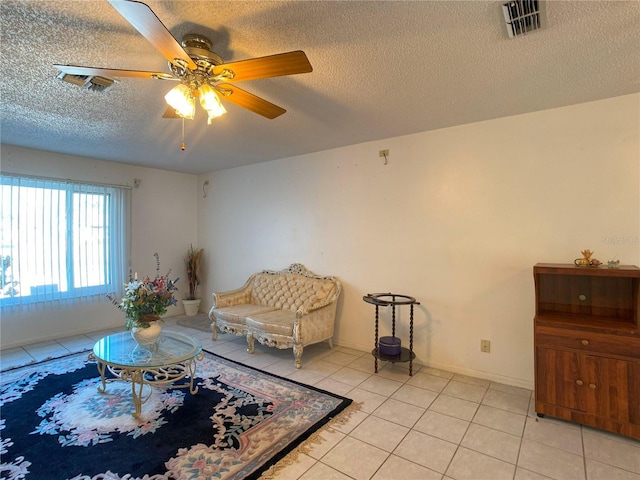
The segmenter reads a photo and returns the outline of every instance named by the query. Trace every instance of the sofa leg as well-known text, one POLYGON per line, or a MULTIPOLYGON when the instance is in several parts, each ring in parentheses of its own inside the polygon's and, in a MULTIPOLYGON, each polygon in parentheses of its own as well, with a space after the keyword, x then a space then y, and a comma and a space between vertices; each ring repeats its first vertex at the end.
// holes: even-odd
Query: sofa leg
POLYGON ((333 347, 332 338, 329 338, 328 341, 328 343, 331 350, 333 347))
POLYGON ((297 369, 301 369, 301 359, 304 347, 301 345, 297 344, 293 346, 293 350, 295 358, 295 364, 297 369))
POLYGON ((250 353, 254 353, 254 338, 252 334, 248 332, 246 336, 248 345, 247 352, 250 353))
POLYGON ((212 322, 211 326, 212 334, 212 340, 215 341, 217 340, 217 329, 216 322, 212 322))

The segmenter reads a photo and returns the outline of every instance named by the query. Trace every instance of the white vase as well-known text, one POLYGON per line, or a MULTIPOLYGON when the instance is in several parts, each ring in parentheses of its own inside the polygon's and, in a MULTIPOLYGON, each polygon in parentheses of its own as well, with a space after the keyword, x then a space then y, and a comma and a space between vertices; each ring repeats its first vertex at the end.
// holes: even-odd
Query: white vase
POLYGON ((182 302, 184 307, 185 313, 188 316, 194 316, 198 313, 199 309, 199 306, 201 302, 201 299, 187 300, 182 300, 182 302))
POLYGON ((131 332, 133 338, 138 345, 146 345, 155 344, 161 333, 162 329, 161 325, 157 321, 150 324, 149 327, 140 327, 136 326, 132 327, 131 332))

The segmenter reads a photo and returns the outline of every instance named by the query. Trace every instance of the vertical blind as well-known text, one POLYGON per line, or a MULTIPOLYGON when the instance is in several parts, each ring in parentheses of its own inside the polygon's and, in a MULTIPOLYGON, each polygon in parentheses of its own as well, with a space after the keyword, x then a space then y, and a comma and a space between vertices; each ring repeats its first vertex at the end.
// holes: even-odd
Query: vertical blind
POLYGON ((1 231, 0 255, 2 259, 2 271, 0 275, 0 308, 4 311, 15 308, 51 308, 54 303, 103 301, 103 296, 108 293, 122 294, 122 287, 128 276, 129 254, 130 188, 10 175, 2 174, 0 178, 1 198, 1 231))

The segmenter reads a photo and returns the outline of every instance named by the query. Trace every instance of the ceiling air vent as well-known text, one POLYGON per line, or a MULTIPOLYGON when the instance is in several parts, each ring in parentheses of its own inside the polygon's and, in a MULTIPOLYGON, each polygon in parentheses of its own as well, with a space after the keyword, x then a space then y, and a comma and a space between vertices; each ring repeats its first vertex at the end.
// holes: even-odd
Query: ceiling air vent
POLYGON ((540 29, 540 4, 539 0, 512 0, 502 5, 503 12, 509 38, 513 38, 521 36, 533 31, 540 29))
POLYGON ((55 78, 69 83, 80 86, 89 90, 99 92, 106 92, 114 85, 115 80, 109 78, 98 76, 87 76, 66 74, 62 72, 55 78))

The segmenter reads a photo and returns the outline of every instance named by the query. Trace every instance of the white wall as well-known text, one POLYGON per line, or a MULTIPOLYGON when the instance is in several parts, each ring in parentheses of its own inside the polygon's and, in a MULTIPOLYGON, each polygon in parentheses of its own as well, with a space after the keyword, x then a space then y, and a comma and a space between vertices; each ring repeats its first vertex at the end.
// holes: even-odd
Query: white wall
MULTIPOLYGON (((571 262, 587 247, 602 261, 619 258, 623 264, 640 264, 640 94, 368 143, 204 175, 198 181, 210 180, 207 198, 198 198, 198 244, 205 249, 203 293, 240 287, 250 274, 265 268, 280 269, 298 261, 317 273, 336 275, 345 287, 339 307, 335 343, 365 351, 374 348, 373 307, 361 300, 366 293, 390 291, 413 296, 422 303, 415 313, 415 350, 420 363, 527 387, 533 386, 532 320, 534 313, 532 267, 537 262, 571 262), (491 339, 491 354, 480 353, 481 338, 491 339), (387 166, 377 154, 380 149, 391 150, 387 166)), ((408 312, 400 310, 401 335, 406 345, 408 312)))
MULTIPOLYGON (((532 338, 533 296, 532 267, 536 262, 569 262, 587 247, 602 261, 617 258, 624 263, 640 265, 640 94, 380 141, 199 176, 35 151, 2 145, 2 171, 60 178, 132 185, 134 177, 143 181, 133 192, 133 270, 155 274, 153 251, 161 255, 162 267, 181 277, 179 297, 186 289, 183 257, 190 243, 205 248, 201 310, 211 306, 209 292, 239 287, 252 272, 265 268, 278 269, 298 261, 317 273, 336 275, 345 286, 338 313, 335 343, 366 351, 373 349, 373 307, 361 301, 368 292, 392 291, 416 297, 421 303, 415 314, 415 349, 420 363, 529 387, 533 383, 532 338), (479 353, 480 338, 492 340, 492 353, 479 353), (387 166, 377 155, 380 149, 391 150, 387 166), (208 179, 207 197, 202 199, 202 183, 208 179)), ((1 348, 122 325, 122 314, 107 302, 65 310, 3 316, 0 323, 1 348)), ((400 333, 406 343, 407 311, 399 310, 400 333)), ((168 314, 183 313, 180 305, 168 314)))
MULTIPOLYGON (((162 274, 172 269, 172 277, 179 276, 177 299, 189 293, 184 258, 191 243, 196 244, 197 236, 197 176, 65 155, 1 145, 2 173, 32 174, 32 175, 120 185, 133 185, 134 178, 141 180, 140 187, 132 189, 132 270, 152 277, 156 272, 154 252, 159 252, 162 274)), ((106 300, 102 303, 52 310, 6 314, 1 317, 0 334, 2 348, 9 347, 124 325, 124 315, 106 300)), ((183 308, 180 302, 177 307, 171 307, 167 315, 183 314, 183 308)))

